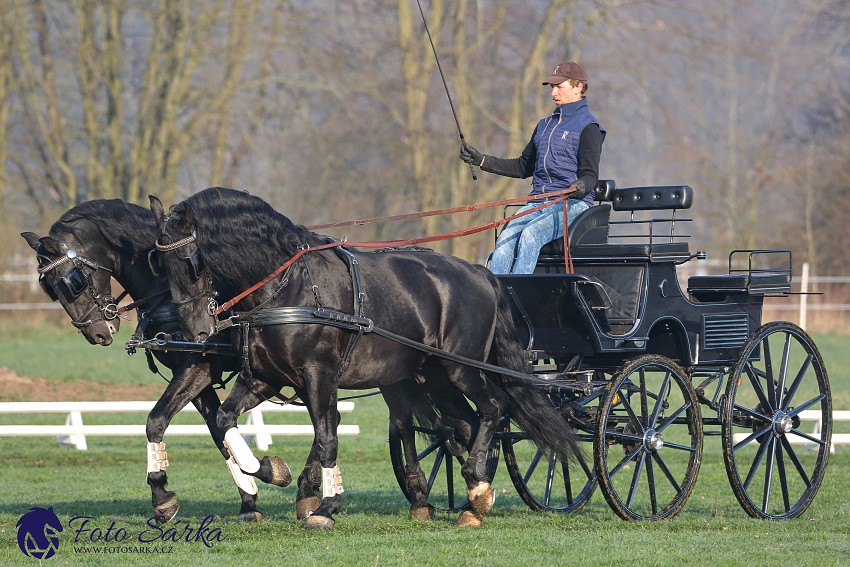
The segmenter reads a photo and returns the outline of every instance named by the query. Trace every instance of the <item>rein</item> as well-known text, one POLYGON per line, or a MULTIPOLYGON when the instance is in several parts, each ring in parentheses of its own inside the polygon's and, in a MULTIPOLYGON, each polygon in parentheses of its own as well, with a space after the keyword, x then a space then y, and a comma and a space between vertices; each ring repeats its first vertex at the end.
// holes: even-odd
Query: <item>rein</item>
MULTIPOLYGON (((343 246, 352 247, 377 248, 383 247, 413 245, 422 243, 440 241, 473 234, 494 228, 562 201, 566 203, 569 195, 575 191, 571 188, 551 194, 559 196, 523 212, 498 220, 474 227, 431 236, 406 239, 366 242, 349 242, 345 239, 312 247, 304 247, 286 262, 260 281, 217 308, 213 314, 218 315, 232 307, 279 275, 301 257, 308 252, 343 246)), ((326 228, 330 226, 344 226, 352 224, 366 224, 380 220, 396 220, 426 216, 447 212, 471 211, 506 204, 510 204, 528 201, 528 197, 524 197, 487 203, 482 205, 474 204, 463 207, 388 217, 382 217, 329 225, 315 225, 307 228, 326 228)), ((157 248, 164 251, 173 250, 196 240, 195 234, 168 245, 156 244, 157 248)))

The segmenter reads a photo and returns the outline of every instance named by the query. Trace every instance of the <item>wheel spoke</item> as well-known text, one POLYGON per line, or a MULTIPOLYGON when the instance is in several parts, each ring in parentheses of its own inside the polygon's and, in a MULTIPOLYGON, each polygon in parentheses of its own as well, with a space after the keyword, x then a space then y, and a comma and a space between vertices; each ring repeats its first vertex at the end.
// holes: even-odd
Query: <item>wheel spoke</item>
MULTIPOLYGON (((627 507, 631 508, 633 504, 634 498, 638 490, 640 478, 642 474, 645 460, 645 455, 641 454, 639 458, 637 459, 635 469, 633 473, 631 482, 626 503, 627 507)), ((638 448, 639 453, 643 451, 638 448)))
MULTIPOLYGON (((656 453, 652 455, 657 464, 677 493, 681 493, 682 489, 662 458, 660 454, 656 453)), ((665 443, 665 449, 667 446, 665 443)))
POLYGON ((454 478, 453 470, 454 468, 453 463, 450 456, 446 461, 446 478, 448 498, 448 503, 449 509, 454 509, 456 506, 455 501, 454 478))
POLYGON ((659 418, 660 413, 663 407, 663 402, 667 397, 671 379, 671 374, 669 370, 666 372, 661 386, 650 418, 647 425, 649 427, 660 431, 660 428, 655 428, 655 424, 659 418))
POLYGON ((803 432, 796 429, 792 429, 789 433, 792 433, 799 437, 801 437, 815 444, 822 446, 826 444, 826 441, 823 439, 815 437, 809 434, 803 432))
MULTIPOLYGON (((641 433, 645 432, 645 427, 639 418, 635 413, 627 397, 621 392, 618 393, 621 397, 621 402, 629 417, 639 432, 641 433)), ((639 439, 643 439, 640 436, 639 439)))
POLYGON ((639 443, 643 441, 643 437, 642 436, 624 432, 616 430, 610 430, 607 434, 607 436, 616 439, 621 440, 634 441, 639 443))
POLYGON ((549 454, 546 478, 545 477, 544 496, 543 502, 547 506, 549 506, 551 501, 553 485, 557 459, 554 451, 549 454))
POLYGON ((765 364, 765 377, 766 379, 767 393, 770 397, 767 408, 768 407, 773 411, 777 406, 775 397, 775 389, 772 385, 775 381, 774 379, 773 362, 770 351, 770 346, 769 337, 765 337, 762 342, 763 352, 763 357, 765 364))
POLYGON ((763 458, 769 443, 760 444, 760 445, 753 460, 752 464, 745 480, 743 484, 744 489, 748 491, 751 483, 763 458))
POLYGON ((775 396, 777 408, 783 407, 783 395, 788 372, 788 368, 790 353, 792 335, 786 333, 784 343, 780 369, 779 378, 776 384, 776 391, 775 396))
POLYGON ((763 490, 762 512, 768 513, 769 509, 770 496, 770 492, 773 476, 773 471, 776 454, 776 445, 775 440, 772 436, 766 445, 769 446, 768 455, 768 460, 765 469, 765 476, 763 490))
POLYGON ((733 451, 737 452, 740 448, 748 446, 752 441, 759 438, 768 433, 772 430, 772 425, 768 423, 767 426, 760 430, 754 432, 750 435, 738 443, 733 446, 733 451))
MULTIPOLYGON (((641 412, 640 416, 645 419, 648 417, 648 401, 647 397, 646 374, 646 367, 639 369, 640 385, 640 408, 641 412)), ((643 423, 644 427, 649 427, 650 425, 648 421, 643 423)))
POLYGON ((692 403, 688 402, 680 408, 669 417, 660 425, 654 429, 658 432, 662 432, 673 423, 683 413, 687 411, 692 407, 692 403))
POLYGON ((441 440, 435 440, 418 454, 417 457, 418 460, 421 461, 435 450, 443 447, 441 440))
MULTIPOLYGON (((754 392, 757 396, 762 406, 766 408, 772 412, 775 406, 768 400, 755 372, 751 364, 746 364, 746 373, 752 386, 753 386, 754 392)), ((771 380, 769 372, 766 376, 766 380, 771 380)), ((768 388, 769 391, 772 391, 772 388, 768 388)))
POLYGON ((794 396, 802 381, 808 372, 813 358, 811 354, 807 355, 785 397, 782 405, 782 409, 786 409, 790 406, 794 396))
POLYGON ((571 477, 568 464, 561 462, 561 469, 562 475, 564 482, 564 487, 567 504, 570 505, 573 503, 573 496, 571 482, 571 477))
MULTIPOLYGON (((441 448, 436 454, 434 463, 429 474, 427 486, 429 495, 435 481, 441 465, 444 459, 445 455, 445 450, 441 448)), ((450 467, 450 463, 446 465, 450 467)))
POLYGON ((533 474, 542 456, 542 452, 538 449, 535 454, 531 461, 523 478, 526 485, 533 474))
POLYGON ((624 466, 634 459, 642 449, 642 446, 638 446, 630 453, 625 455, 624 457, 608 474, 609 477, 612 477, 620 472, 624 466))
POLYGON ((655 478, 653 464, 652 455, 648 454, 645 460, 646 464, 646 469, 652 515, 658 514, 658 502, 655 482, 655 478))
POLYGON ((815 397, 794 408, 794 409, 788 412, 788 415, 793 417, 815 404, 820 402, 825 399, 825 395, 821 394, 821 395, 815 397))
POLYGON ((784 461, 782 448, 778 447, 777 453, 776 457, 777 457, 776 463, 783 500, 784 510, 787 513, 790 509, 790 499, 788 487, 788 480, 786 474, 786 470, 784 461))
POLYGON ((809 477, 792 446, 790 442, 784 437, 782 441, 783 446, 791 459, 797 471, 807 488, 811 488, 812 483, 809 477))

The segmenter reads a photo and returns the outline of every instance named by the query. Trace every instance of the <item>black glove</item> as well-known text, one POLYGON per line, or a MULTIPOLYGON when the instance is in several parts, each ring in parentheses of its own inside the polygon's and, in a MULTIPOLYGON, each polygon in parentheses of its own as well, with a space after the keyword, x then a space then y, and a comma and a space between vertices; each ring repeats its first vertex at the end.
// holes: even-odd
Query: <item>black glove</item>
POLYGON ((572 185, 575 189, 574 193, 569 194, 569 199, 582 199, 588 192, 586 185, 583 180, 578 180, 572 185))
POLYGON ((467 143, 463 141, 460 151, 460 159, 466 163, 478 166, 480 165, 484 156, 479 150, 467 143))

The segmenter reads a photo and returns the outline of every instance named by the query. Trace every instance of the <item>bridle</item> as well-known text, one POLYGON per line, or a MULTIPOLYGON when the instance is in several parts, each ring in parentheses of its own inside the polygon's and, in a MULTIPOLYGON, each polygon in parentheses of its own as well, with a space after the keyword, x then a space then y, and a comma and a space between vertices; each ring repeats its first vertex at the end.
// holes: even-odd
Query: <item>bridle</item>
POLYGON ((90 293, 95 304, 78 319, 72 319, 72 325, 78 329, 82 329, 101 321, 110 321, 120 317, 122 313, 118 306, 118 302, 128 293, 125 289, 116 299, 108 293, 98 294, 95 289, 92 277, 84 268, 86 267, 94 271, 103 270, 112 275, 111 270, 81 256, 74 249, 68 249, 65 254, 57 259, 53 260, 42 254, 37 255, 42 259, 46 260, 48 263, 38 268, 39 282, 44 291, 52 301, 58 301, 60 292, 47 282, 44 275, 69 261, 74 265, 68 272, 60 277, 61 282, 66 292, 66 296, 72 301, 77 299, 87 289, 90 293), (101 319, 90 319, 91 314, 96 310, 100 311, 101 319))
MULTIPOLYGON (((207 299, 207 313, 215 319, 218 304, 215 298, 218 293, 214 290, 212 278, 205 266, 199 249, 196 248, 188 257, 178 256, 181 260, 188 262, 195 280, 204 278, 204 288, 196 295, 183 299, 176 298, 172 291, 172 301, 177 308, 197 302, 202 299, 207 299)), ((160 252, 169 252, 177 250, 197 240, 194 231, 191 235, 171 243, 165 244, 160 243, 158 238, 155 244, 156 250, 160 252)), ((164 222, 162 236, 166 236, 165 231, 170 215, 163 217, 164 222)), ((151 262, 151 268, 156 274, 156 270, 151 262)))

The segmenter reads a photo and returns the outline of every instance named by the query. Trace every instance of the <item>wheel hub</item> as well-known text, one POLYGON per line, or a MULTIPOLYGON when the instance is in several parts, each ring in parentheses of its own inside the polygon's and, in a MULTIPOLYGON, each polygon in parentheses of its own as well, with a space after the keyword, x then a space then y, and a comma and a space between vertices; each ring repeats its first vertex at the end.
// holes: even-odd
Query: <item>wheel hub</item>
POLYGON ((654 430, 650 429, 645 432, 644 437, 643 443, 646 449, 654 452, 660 450, 664 444, 664 440, 662 435, 654 430))
POLYGON ((773 429, 778 434, 784 434, 790 432, 794 427, 793 418, 783 411, 777 411, 773 418, 773 429))

